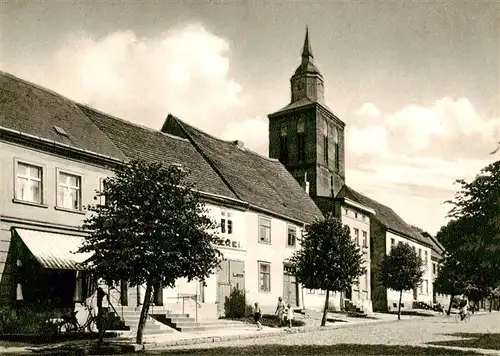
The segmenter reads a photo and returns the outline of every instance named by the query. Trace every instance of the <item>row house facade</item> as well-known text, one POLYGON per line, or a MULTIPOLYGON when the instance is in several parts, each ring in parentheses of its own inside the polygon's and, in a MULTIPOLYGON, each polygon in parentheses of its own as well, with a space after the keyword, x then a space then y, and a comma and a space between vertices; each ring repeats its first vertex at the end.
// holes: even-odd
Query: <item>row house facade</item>
MULTIPOLYGON (((296 307, 303 307, 301 289, 286 261, 298 247, 298 239, 306 225, 322 217, 322 213, 298 183, 277 160, 261 156, 249 150, 239 141, 221 141, 169 115, 160 131, 139 126, 76 103, 48 90, 6 73, 0 73, 1 116, 0 121, 1 174, 0 247, 0 302, 3 307, 19 308, 43 305, 47 308, 83 310, 83 302, 92 296, 94 290, 87 285, 86 271, 80 265, 89 255, 75 254, 87 232, 80 229, 87 214, 86 205, 96 203, 95 196, 114 167, 132 158, 178 165, 191 171, 188 178, 196 183, 212 218, 219 223, 219 233, 225 240, 220 248, 224 256, 221 268, 203 283, 179 280, 174 288, 155 290, 153 307, 175 311, 195 309, 201 318, 213 319, 224 313, 224 302, 233 287, 245 291, 248 304, 259 301, 265 309, 272 310, 279 295, 296 307)), ((108 287, 107 291, 115 307, 138 307, 144 299, 144 288, 122 285, 108 287)))

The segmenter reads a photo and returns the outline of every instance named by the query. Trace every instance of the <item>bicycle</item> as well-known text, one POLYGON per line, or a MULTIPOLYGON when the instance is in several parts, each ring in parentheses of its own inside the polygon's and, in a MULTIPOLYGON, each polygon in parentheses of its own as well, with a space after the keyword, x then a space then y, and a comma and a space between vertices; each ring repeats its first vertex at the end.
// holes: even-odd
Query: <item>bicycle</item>
POLYGON ((460 313, 455 314, 455 322, 458 323, 462 321, 466 323, 470 321, 471 316, 471 312, 469 311, 467 311, 462 320, 462 314, 460 313))
POLYGON ((58 326, 58 333, 60 334, 64 332, 73 334, 80 333, 85 333, 87 330, 92 333, 94 332, 97 325, 97 317, 98 316, 94 315, 92 306, 85 303, 85 308, 88 313, 86 321, 82 324, 80 324, 77 317, 78 311, 74 311, 67 315, 62 316, 60 322, 58 326))

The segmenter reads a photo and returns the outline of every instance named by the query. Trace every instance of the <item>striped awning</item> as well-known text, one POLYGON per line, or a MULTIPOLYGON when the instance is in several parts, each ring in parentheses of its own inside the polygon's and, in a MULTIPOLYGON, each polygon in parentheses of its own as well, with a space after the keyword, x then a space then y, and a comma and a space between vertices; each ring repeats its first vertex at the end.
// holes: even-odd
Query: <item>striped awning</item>
POLYGON ((27 247, 36 259, 43 267, 51 269, 78 270, 85 270, 86 268, 80 264, 91 257, 92 253, 75 253, 83 244, 84 238, 81 236, 70 235, 32 230, 27 229, 15 228, 16 232, 27 247))

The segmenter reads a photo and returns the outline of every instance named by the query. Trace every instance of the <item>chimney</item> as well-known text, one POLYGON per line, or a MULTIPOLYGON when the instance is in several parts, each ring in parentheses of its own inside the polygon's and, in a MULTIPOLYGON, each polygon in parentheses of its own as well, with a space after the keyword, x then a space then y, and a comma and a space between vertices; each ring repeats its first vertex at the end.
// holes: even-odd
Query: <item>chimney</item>
POLYGON ((244 147, 244 142, 240 140, 235 140, 234 143, 238 148, 243 149, 244 147))
POLYGON ((303 186, 307 194, 309 195, 309 182, 307 180, 307 172, 305 172, 304 177, 304 179, 303 186))

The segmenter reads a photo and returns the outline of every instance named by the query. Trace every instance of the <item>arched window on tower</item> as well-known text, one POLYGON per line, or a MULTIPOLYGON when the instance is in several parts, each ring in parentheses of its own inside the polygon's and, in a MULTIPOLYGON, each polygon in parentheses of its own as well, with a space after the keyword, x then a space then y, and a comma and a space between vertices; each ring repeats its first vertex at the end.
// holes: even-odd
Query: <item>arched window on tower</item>
POLYGON ((298 156, 299 162, 304 162, 305 160, 305 125, 304 118, 300 117, 297 124, 297 130, 298 156))
POLYGON ((334 130, 334 138, 335 156, 335 169, 338 171, 340 167, 340 161, 339 142, 339 131, 337 127, 335 127, 334 130))
POLYGON ((288 156, 287 137, 287 127, 285 123, 281 123, 280 136, 280 152, 279 159, 282 164, 286 164, 288 160, 288 156))
POLYGON ((324 162, 327 167, 328 165, 329 158, 328 155, 328 124, 326 120, 326 118, 323 123, 323 146, 324 162))

